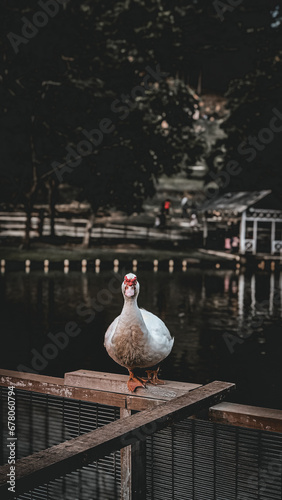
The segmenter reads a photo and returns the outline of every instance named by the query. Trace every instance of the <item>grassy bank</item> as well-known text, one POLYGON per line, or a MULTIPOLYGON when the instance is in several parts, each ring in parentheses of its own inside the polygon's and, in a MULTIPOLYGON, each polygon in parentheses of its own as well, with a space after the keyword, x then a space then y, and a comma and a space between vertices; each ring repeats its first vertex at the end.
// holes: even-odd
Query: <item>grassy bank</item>
POLYGON ((28 259, 32 261, 43 261, 47 259, 52 262, 59 262, 65 259, 72 261, 78 261, 84 259, 93 260, 98 258, 102 260, 113 261, 114 259, 127 260, 131 260, 136 259, 141 262, 152 261, 157 258, 160 261, 165 261, 169 259, 181 260, 185 259, 192 264, 201 264, 201 262, 214 263, 221 261, 230 262, 230 257, 226 256, 218 257, 219 256, 204 253, 199 249, 183 249, 163 248, 141 247, 137 245, 129 244, 120 244, 113 246, 109 246, 105 245, 88 249, 84 249, 77 245, 69 246, 71 245, 57 247, 52 245, 33 244, 30 250, 26 250, 13 246, 8 246, 0 248, 0 258, 9 261, 13 261, 22 262, 28 259))

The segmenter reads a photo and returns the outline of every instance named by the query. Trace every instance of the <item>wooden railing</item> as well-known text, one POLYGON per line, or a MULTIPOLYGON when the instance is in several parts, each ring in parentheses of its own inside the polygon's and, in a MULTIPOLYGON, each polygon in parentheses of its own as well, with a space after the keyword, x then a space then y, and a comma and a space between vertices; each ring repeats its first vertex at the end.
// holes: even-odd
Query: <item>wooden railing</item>
MULTIPOLYGON (((176 382, 166 382, 164 386, 149 386, 145 389, 140 388, 136 395, 129 392, 126 384, 127 376, 81 370, 66 374, 64 379, 10 371, 0 370, 0 385, 8 386, 41 393, 111 405, 120 407, 121 419, 96 430, 16 461, 16 476, 17 494, 27 491, 100 458, 116 450, 122 450, 121 457, 121 498, 125 500, 145 498, 140 477, 141 443, 151 434, 220 401, 234 388, 234 383, 214 382, 205 386, 176 382), (137 410, 141 413, 131 415, 132 410, 137 410)), ((0 498, 7 498, 7 478, 8 466, 2 466, 0 470, 0 498)))
MULTIPOLYGON (((161 229, 155 227, 151 224, 138 225, 106 222, 102 224, 95 223, 91 231, 91 237, 95 239, 121 239, 126 240, 130 239, 147 240, 180 240, 191 235, 195 228, 183 223, 182 219, 178 219, 173 228, 165 227, 161 229)), ((71 216, 67 218, 62 215, 55 217, 55 234, 59 237, 76 238, 83 239, 88 222, 87 218, 71 216)), ((22 212, 0 212, 0 237, 13 237, 22 238, 25 233, 26 215, 22 212)), ((30 239, 37 238, 41 235, 45 237, 50 235, 51 225, 50 219, 47 215, 42 222, 36 212, 33 212, 31 222, 30 239)))
MULTIPOLYGON (((0 370, 0 386, 12 386, 24 390, 120 407, 120 419, 93 431, 21 459, 16 462, 16 475, 17 495, 57 478, 117 450, 121 450, 121 500, 144 500, 145 496, 143 479, 144 467, 143 441, 160 430, 184 419, 196 415, 202 410, 209 411, 209 418, 217 422, 278 432, 282 431, 282 411, 250 407, 228 403, 220 403, 236 386, 231 383, 215 381, 204 386, 192 384, 168 381, 162 386, 149 386, 145 389, 138 388, 136 395, 129 392, 126 385, 127 376, 81 370, 65 374, 64 379, 31 374, 0 370), (132 415, 133 410, 140 412, 132 415)), ((8 466, 4 465, 0 470, 0 499, 9 498, 7 490, 7 478, 8 466)))

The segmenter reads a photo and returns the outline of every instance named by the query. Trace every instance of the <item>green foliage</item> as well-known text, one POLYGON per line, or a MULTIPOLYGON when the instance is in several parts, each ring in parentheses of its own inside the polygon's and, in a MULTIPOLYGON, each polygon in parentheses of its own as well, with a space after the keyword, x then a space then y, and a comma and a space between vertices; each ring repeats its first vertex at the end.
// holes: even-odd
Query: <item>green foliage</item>
MULTIPOLYGON (((5 36, 1 39, 0 84, 0 121, 1 175, 3 189, 0 188, 1 199, 14 203, 24 202, 27 197, 41 196, 45 183, 51 175, 56 182, 69 182, 80 188, 80 197, 90 200, 94 210, 101 206, 116 206, 129 212, 141 209, 144 198, 153 194, 157 179, 163 173, 173 175, 185 157, 188 166, 195 163, 203 154, 204 148, 201 137, 196 135, 193 126, 194 99, 187 89, 187 83, 195 84, 202 70, 204 87, 221 90, 235 77, 229 91, 231 116, 224 126, 228 136, 225 146, 227 152, 226 159, 233 157, 234 147, 255 130, 255 126, 267 122, 272 105, 278 106, 275 91, 280 92, 280 70, 273 63, 280 41, 280 28, 271 28, 276 0, 245 0, 232 11, 227 11, 221 22, 212 1, 208 0, 197 0, 170 2, 166 0, 133 0, 101 2, 97 0, 73 0, 59 6, 55 15, 49 16, 47 24, 19 45, 13 51, 11 39, 5 36), (79 143, 84 139, 83 130, 90 131, 97 128, 105 117, 112 121, 114 131, 103 135, 103 140, 78 162, 76 168, 70 167, 66 147, 71 146, 75 152, 79 143), (158 65, 162 73, 168 73, 171 77, 151 78, 147 86, 141 83, 148 73, 148 66, 155 72, 158 65), (55 162, 62 165, 63 176, 57 177, 52 166, 55 162), (134 90, 143 85, 144 92, 134 90)), ((36 0, 26 0, 23 6, 12 0, 6 2, 1 22, 3 34, 15 33, 19 37, 23 32, 23 16, 32 22, 40 7, 36 0)), ((254 177, 247 172, 247 164, 244 173, 249 184, 254 177)), ((275 153, 270 161, 279 163, 275 153)), ((214 168, 213 158, 209 157, 209 164, 214 168)), ((268 165, 266 159, 261 165, 268 165)))
POLYGON ((230 115, 223 125, 226 139, 217 143, 217 150, 209 158, 211 170, 218 171, 217 164, 224 170, 230 161, 238 162, 240 171, 239 175, 231 176, 230 181, 223 189, 228 190, 252 190, 271 189, 280 196, 282 185, 281 158, 282 116, 282 52, 278 49, 273 52, 272 57, 261 61, 255 71, 249 74, 242 80, 236 80, 231 82, 227 95, 230 108, 230 115))
MULTIPOLYGON (((5 104, 0 116, 2 164, 2 176, 6 188, 1 193, 1 198, 11 202, 23 202, 35 183, 37 193, 41 193, 46 180, 51 176, 57 181, 68 182, 81 188, 81 197, 90 201, 94 210, 101 206, 116 206, 129 212, 141 209, 144 198, 153 194, 157 178, 163 173, 170 175, 176 172, 184 154, 193 161, 203 151, 194 132, 192 119, 194 100, 183 83, 177 81, 175 86, 164 76, 154 78, 152 74, 144 92, 133 91, 141 85, 149 66, 154 72, 158 66, 160 72, 167 71, 169 64, 164 69, 161 65, 167 54, 159 60, 160 49, 153 50, 154 45, 161 47, 162 37, 172 25, 172 21, 159 2, 154 2, 150 5, 129 4, 127 9, 123 3, 111 2, 105 6, 99 2, 82 2, 74 1, 60 7, 59 12, 26 43, 18 44, 16 55, 7 39, 2 43, 3 53, 1 64, 1 101, 5 104), (99 128, 100 121, 106 118, 112 121, 114 132, 104 135, 101 143, 93 148, 89 155, 84 155, 77 168, 61 169, 64 175, 57 177, 52 164, 68 164, 66 146, 77 152, 77 145, 84 139, 83 130, 89 131, 99 128), (113 110, 113 103, 119 101, 121 111, 113 110), (165 120, 169 126, 166 130, 161 125, 165 120), (159 41, 152 38, 153 31, 159 41), (157 16, 155 27, 153 16, 157 16)), ((31 21, 38 10, 38 4, 29 0, 23 8, 11 4, 7 10, 4 28, 20 35, 22 31, 22 14, 31 21)), ((164 39, 163 51, 168 42, 164 39)))

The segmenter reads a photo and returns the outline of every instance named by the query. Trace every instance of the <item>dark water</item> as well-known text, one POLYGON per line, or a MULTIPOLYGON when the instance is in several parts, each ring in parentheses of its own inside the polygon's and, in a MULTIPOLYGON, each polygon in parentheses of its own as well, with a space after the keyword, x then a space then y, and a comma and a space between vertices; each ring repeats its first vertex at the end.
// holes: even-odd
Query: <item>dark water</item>
MULTIPOLYGON (((215 380, 236 382, 238 390, 232 400, 244 403, 282 409, 282 275, 262 273, 255 275, 236 274, 232 271, 202 271, 195 269, 176 273, 141 271, 137 273, 141 288, 138 304, 161 317, 175 338, 175 343, 172 353, 162 364, 162 378, 197 383, 205 383, 215 380)), ((124 369, 115 364, 108 356, 103 346, 104 333, 111 322, 121 311, 123 300, 120 290, 120 283, 126 269, 117 274, 110 271, 82 274, 78 272, 51 272, 47 274, 33 271, 29 274, 21 273, 8 273, 0 277, 1 300, 0 304, 2 341, 0 368, 34 371, 43 374, 62 377, 65 372, 80 369, 125 373, 124 369), (60 347, 54 347, 54 336, 65 330, 66 324, 73 336, 59 335, 60 347)))

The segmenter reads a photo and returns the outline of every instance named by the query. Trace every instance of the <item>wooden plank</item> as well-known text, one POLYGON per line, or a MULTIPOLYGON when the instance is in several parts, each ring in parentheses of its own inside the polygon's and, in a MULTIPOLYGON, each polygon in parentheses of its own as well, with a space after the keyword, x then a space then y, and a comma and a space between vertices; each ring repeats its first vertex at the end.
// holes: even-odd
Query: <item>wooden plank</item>
POLYGON ((241 254, 245 254, 246 252, 245 246, 246 234, 246 210, 244 210, 242 214, 242 216, 240 226, 240 252, 241 254))
POLYGON ((2 369, 0 369, 0 376, 2 380, 2 377, 10 377, 16 379, 32 381, 35 381, 43 383, 48 383, 60 385, 64 385, 64 379, 62 378, 52 377, 38 374, 34 373, 30 373, 17 371, 2 369))
POLYGON ((222 403, 209 408, 209 416, 210 420, 235 426, 239 426, 262 430, 276 432, 282 432, 282 411, 278 410, 258 407, 229 403, 222 403))
POLYGON ((77 387, 64 386, 64 379, 63 379, 35 374, 4 370, 0 370, 0 385, 5 387, 13 385, 14 387, 18 389, 56 396, 79 400, 93 402, 112 406, 116 406, 121 408, 125 408, 127 404, 127 399, 125 395, 99 391, 77 387))
MULTIPOLYGON (((132 500, 132 477, 131 454, 131 446, 127 446, 122 448, 120 452, 121 468, 121 500, 132 500)), ((131 411, 124 409, 120 409, 120 419, 127 417, 131 415, 131 411)))
MULTIPOLYGON (((65 374, 65 385, 70 386, 81 387, 117 393, 126 394, 132 396, 132 392, 128 391, 127 384, 128 376, 124 375, 84 370, 78 370, 73 372, 69 372, 65 374)), ((200 385, 187 383, 170 381, 165 381, 165 384, 156 386, 148 384, 145 389, 141 388, 137 388, 136 393, 134 393, 134 397, 139 397, 162 400, 168 400, 174 398, 191 390, 196 389, 200 385)))
MULTIPOLYGON (((150 386, 146 393, 146 397, 141 396, 138 388, 138 393, 129 393, 126 384, 128 378, 126 375, 106 374, 110 379, 117 377, 118 381, 122 380, 121 388, 125 389, 126 394, 104 391, 100 389, 93 389, 90 387, 76 387, 67 385, 63 378, 59 378, 29 373, 0 369, 0 385, 5 386, 14 385, 17 389, 32 391, 62 397, 81 400, 125 408, 132 410, 140 411, 152 408, 157 405, 168 399, 166 392, 166 397, 155 399, 155 393, 150 400, 150 393, 155 391, 156 387, 150 386)), ((170 398, 174 397, 176 386, 180 394, 201 386, 195 384, 176 382, 168 382, 169 386, 173 390, 169 392, 170 398)), ((93 372, 89 371, 88 373, 99 373, 100 376, 102 372, 93 372)), ((89 385, 96 385, 91 382, 89 385)), ((98 382, 95 387, 99 387, 98 382)), ((82 369, 78 372, 84 372, 82 369)), ((141 389, 143 392, 147 390, 141 389)))
MULTIPOLYGON (((64 385, 64 379, 28 373, 0 369, 0 385, 5 386, 14 385, 17 389, 25 390, 62 397, 98 403, 133 410, 140 411, 155 407, 157 405, 169 398, 157 399, 148 397, 144 397, 130 393, 130 395, 116 393, 87 388, 64 385)), ((200 386, 196 384, 190 384, 174 382, 170 384, 177 384, 178 388, 187 387, 187 391, 200 386)), ((123 386, 128 394, 126 383, 128 377, 122 375, 118 377, 123 377, 123 386)), ((112 377, 117 375, 107 374, 112 377)), ((176 393, 172 390, 172 396, 176 393)))
MULTIPOLYGON (((121 500, 144 500, 146 497, 146 446, 145 442, 137 441, 137 442, 125 447, 120 450, 121 460, 121 500)), ((131 411, 127 409, 120 409, 120 418, 124 418, 131 415, 131 411)))
POLYGON ((166 400, 162 399, 152 399, 140 397, 132 396, 127 396, 126 399, 126 408, 129 410, 141 411, 154 408, 155 407, 160 404, 161 404, 166 400))
POLYGON ((145 441, 137 441, 131 445, 131 462, 132 484, 132 500, 144 500, 146 497, 146 445, 145 441))
MULTIPOLYGON (((144 440, 150 435, 170 425, 194 414, 201 410, 219 402, 227 396, 236 386, 231 383, 215 381, 164 403, 151 410, 146 410, 137 414, 118 420, 96 430, 16 461, 16 486, 18 495, 29 490, 68 473, 135 442, 144 440)), ((0 467, 0 487, 1 499, 7 498, 7 474, 9 470, 9 466, 0 467)))

